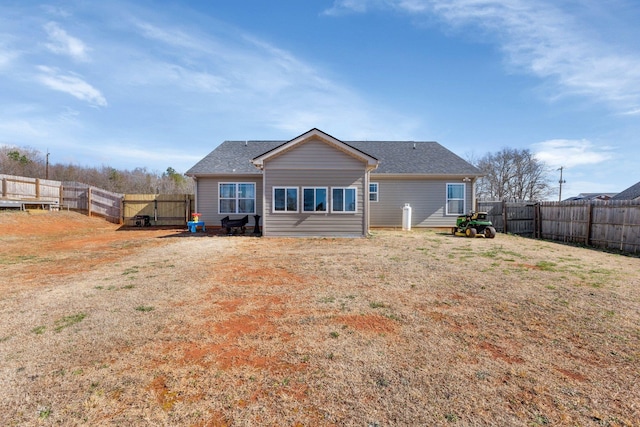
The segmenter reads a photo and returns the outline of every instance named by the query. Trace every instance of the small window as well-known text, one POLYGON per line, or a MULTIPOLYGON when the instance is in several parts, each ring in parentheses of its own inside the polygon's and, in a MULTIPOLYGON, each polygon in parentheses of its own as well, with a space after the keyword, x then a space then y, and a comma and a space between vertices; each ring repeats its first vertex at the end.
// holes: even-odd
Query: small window
POLYGON ((373 182, 369 184, 369 200, 373 202, 378 202, 379 198, 378 187, 378 183, 373 183, 373 182))
POLYGON ((255 214, 255 183, 219 183, 219 213, 224 214, 237 214, 241 213, 250 214, 255 214))
POLYGON ((332 188, 332 212, 357 212, 356 193, 356 188, 332 188))
POLYGON ((273 208, 274 212, 298 212, 298 187, 274 187, 273 192, 273 208))
POLYGON ((303 188, 303 212, 327 212, 327 188, 303 188))
POLYGON ((465 184, 447 184, 446 205, 446 215, 463 215, 465 212, 465 184))

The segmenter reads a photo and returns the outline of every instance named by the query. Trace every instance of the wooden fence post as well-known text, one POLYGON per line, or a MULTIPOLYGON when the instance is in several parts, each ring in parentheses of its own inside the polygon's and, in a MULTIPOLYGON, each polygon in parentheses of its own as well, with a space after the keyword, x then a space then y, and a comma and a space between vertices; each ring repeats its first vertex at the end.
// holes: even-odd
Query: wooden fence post
POLYGON ((91 187, 88 187, 87 190, 87 199, 88 215, 90 218, 92 209, 91 210, 92 202, 92 196, 91 187))
POLYGON ((7 197, 7 180, 6 178, 2 178, 2 196, 3 198, 7 197))
POLYGON ((592 219, 594 206, 594 202, 593 201, 589 203, 589 205, 587 213, 587 224, 586 228, 585 245, 590 247, 591 243, 591 238, 590 240, 592 225, 592 219))
POLYGON ((36 199, 40 199, 40 181, 37 177, 35 180, 35 197, 36 199))
POLYGON ((503 211, 503 227, 504 229, 503 231, 506 235, 508 231, 507 214, 507 208, 506 203, 503 199, 502 203, 503 211))

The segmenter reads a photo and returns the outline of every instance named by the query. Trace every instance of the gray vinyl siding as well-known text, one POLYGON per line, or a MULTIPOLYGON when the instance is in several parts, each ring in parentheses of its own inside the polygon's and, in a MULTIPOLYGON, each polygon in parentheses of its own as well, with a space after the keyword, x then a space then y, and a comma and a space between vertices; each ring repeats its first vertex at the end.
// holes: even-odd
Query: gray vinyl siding
POLYGON ((353 157, 329 144, 317 139, 313 139, 295 146, 294 148, 279 155, 268 161, 268 170, 281 169, 319 169, 360 170, 364 172, 364 162, 353 157))
POLYGON ((268 217, 263 230, 264 236, 363 236, 365 232, 363 228, 364 196, 363 186, 365 173, 364 169, 359 171, 349 170, 273 170, 269 169, 265 175, 266 183, 264 191, 265 197, 264 201, 265 213, 268 217), (355 213, 335 213, 331 212, 332 197, 331 190, 336 187, 357 187, 356 198, 357 209, 355 213), (298 213, 274 212, 272 208, 274 187, 298 187, 298 213), (302 212, 303 187, 322 187, 327 188, 328 207, 327 212, 302 212))
POLYGON ((365 163, 330 145, 319 140, 310 140, 265 162, 264 212, 267 217, 262 231, 265 236, 343 236, 348 237, 366 235, 364 216, 366 211, 365 199, 366 167, 365 163), (298 213, 274 212, 272 208, 274 187, 298 187, 298 213), (320 187, 327 188, 328 208, 327 212, 303 212, 303 191, 304 187, 320 187), (355 187, 357 208, 355 213, 343 212, 345 213, 332 212, 332 188, 344 188, 355 187))
MULTIPOLYGON (((449 227, 455 225, 457 215, 446 215, 446 184, 451 183, 460 183, 460 180, 448 179, 440 179, 436 180, 391 178, 371 174, 370 181, 378 183, 379 202, 371 202, 370 209, 370 227, 402 227, 403 206, 408 202, 412 209, 412 227, 449 227)), ((465 183, 465 211, 469 212, 472 208, 472 183, 465 183)))
MULTIPOLYGON (((262 175, 258 174, 249 175, 229 176, 221 178, 199 177, 197 181, 197 190, 196 194, 197 202, 197 211, 202 214, 201 220, 204 221, 206 226, 221 226, 221 219, 228 215, 233 219, 241 218, 245 214, 218 214, 219 182, 232 182, 255 183, 256 187, 256 213, 262 216, 262 191, 263 187, 262 180, 262 175)), ((254 220, 253 215, 249 215, 249 222, 248 226, 254 226, 254 220)))

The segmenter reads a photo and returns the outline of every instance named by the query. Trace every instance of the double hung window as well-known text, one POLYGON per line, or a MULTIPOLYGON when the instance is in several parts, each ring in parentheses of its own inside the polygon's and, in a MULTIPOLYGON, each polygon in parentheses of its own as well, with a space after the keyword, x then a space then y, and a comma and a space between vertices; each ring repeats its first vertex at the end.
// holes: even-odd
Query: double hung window
POLYGON ((224 214, 237 214, 241 213, 248 214, 255 214, 255 200, 256 196, 255 189, 255 183, 219 183, 219 213, 224 214))
POLYGON ((378 183, 373 182, 369 184, 369 200, 373 202, 378 202, 379 198, 378 185, 378 183))
POLYGON ((447 184, 446 205, 446 215, 461 215, 465 213, 465 184, 450 183, 447 184))

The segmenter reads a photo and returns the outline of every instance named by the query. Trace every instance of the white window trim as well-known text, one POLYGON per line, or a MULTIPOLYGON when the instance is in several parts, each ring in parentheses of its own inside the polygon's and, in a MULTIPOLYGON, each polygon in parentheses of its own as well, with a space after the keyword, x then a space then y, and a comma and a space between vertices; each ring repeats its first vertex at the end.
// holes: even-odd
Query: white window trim
POLYGON ((379 194, 380 187, 378 182, 370 182, 368 186, 374 185, 376 186, 376 190, 375 192, 371 192, 370 187, 369 188, 369 201, 372 202, 376 203, 379 202, 380 195, 379 194), (375 200, 371 200, 371 194, 375 194, 376 195, 376 199, 375 200))
POLYGON ((272 186, 272 205, 271 209, 272 213, 277 214, 284 214, 299 213, 300 207, 300 191, 298 187, 286 186, 272 186), (285 189, 285 210, 275 210, 275 192, 279 189, 285 189), (296 190, 296 210, 287 210, 287 203, 286 196, 287 190, 296 190))
POLYGON ((257 194, 257 186, 255 182, 242 182, 227 181, 223 182, 218 182, 218 215, 239 215, 243 214, 248 215, 252 214, 252 215, 256 214, 257 194), (236 186, 236 194, 235 198, 236 202, 236 209, 234 213, 226 212, 221 212, 221 200, 230 200, 230 198, 221 198, 221 193, 220 189, 222 184, 232 184, 236 186), (239 204, 239 200, 252 200, 247 198, 238 198, 238 185, 244 184, 250 184, 254 186, 253 208, 253 212, 238 212, 239 204))
POLYGON ((446 215, 452 216, 456 216, 465 214, 467 212, 466 209, 466 183, 459 183, 453 182, 455 183, 446 183, 445 190, 445 203, 446 215), (447 203, 451 200, 461 200, 459 199, 449 199, 448 196, 448 191, 449 185, 462 185, 463 187, 463 199, 462 197, 463 205, 463 209, 461 213, 450 213, 449 210, 449 203, 447 203))
POLYGON ((301 205, 302 207, 300 212, 305 213, 314 214, 312 213, 320 214, 324 214, 328 213, 329 209, 329 201, 330 195, 329 191, 330 191, 328 187, 303 187, 301 192, 302 196, 301 205), (326 191, 325 210, 318 210, 308 211, 304 209, 305 203, 304 196, 305 190, 314 190, 314 208, 316 204, 316 190, 321 189, 326 191))
POLYGON ((331 213, 340 214, 354 214, 358 212, 358 200, 357 187, 352 186, 348 187, 331 187, 330 192, 331 190, 331 213), (344 190, 351 189, 355 190, 355 195, 354 199, 355 205, 355 209, 347 211, 348 210, 336 211, 334 209, 334 204, 333 191, 337 189, 343 190, 343 203, 344 201, 344 190))

